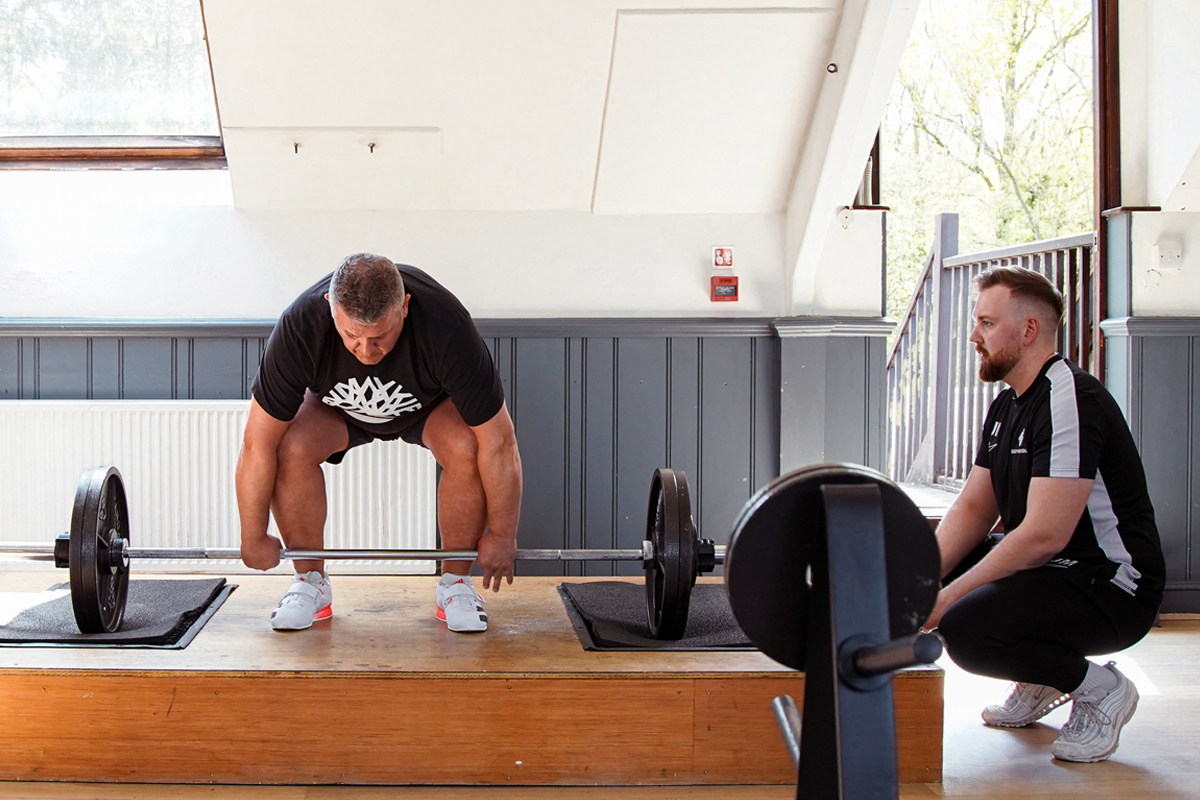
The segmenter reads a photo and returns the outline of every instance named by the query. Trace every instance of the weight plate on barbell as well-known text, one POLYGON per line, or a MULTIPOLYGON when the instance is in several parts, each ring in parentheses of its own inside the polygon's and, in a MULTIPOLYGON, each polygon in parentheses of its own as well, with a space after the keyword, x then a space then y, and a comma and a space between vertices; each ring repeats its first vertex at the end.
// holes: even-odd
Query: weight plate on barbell
POLYGON ((647 537, 653 543, 654 559, 645 566, 648 621, 652 636, 658 639, 679 640, 686 630, 690 597, 698 570, 697 532, 691 514, 690 494, 685 473, 659 467, 653 475, 647 519, 647 537))
POLYGON ((812 562, 817 538, 826 536, 825 508, 820 486, 827 484, 877 484, 882 504, 890 637, 896 639, 916 632, 935 606, 940 584, 940 557, 937 542, 926 519, 902 489, 878 472, 861 466, 830 464, 801 468, 777 479, 750 498, 735 523, 725 560, 725 585, 735 617, 750 641, 772 659, 798 670, 805 669, 810 594, 812 590, 811 570, 822 568, 812 562))
POLYGON ((129 572, 127 561, 119 556, 114 557, 112 544, 115 539, 129 540, 128 510, 125 492, 119 471, 114 467, 99 467, 84 471, 76 491, 70 530, 69 563, 71 595, 75 618, 82 633, 117 632, 122 621, 127 599, 129 572))

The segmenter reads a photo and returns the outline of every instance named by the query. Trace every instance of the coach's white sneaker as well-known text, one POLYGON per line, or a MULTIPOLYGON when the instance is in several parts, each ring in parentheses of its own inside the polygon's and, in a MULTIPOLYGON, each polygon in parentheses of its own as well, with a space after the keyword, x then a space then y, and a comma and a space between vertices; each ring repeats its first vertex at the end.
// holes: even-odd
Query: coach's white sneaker
POLYGON ((1069 699, 1069 695, 1053 687, 1019 682, 1014 684, 1013 688, 1003 704, 990 706, 984 709, 981 715, 986 725, 997 727, 1023 727, 1041 718, 1069 699))
POLYGON ((1054 757, 1061 760, 1076 762, 1094 762, 1106 759, 1118 748, 1120 731, 1135 712, 1139 697, 1136 687, 1131 681, 1116 669, 1114 661, 1104 666, 1114 673, 1118 680, 1117 686, 1101 699, 1090 701, 1073 695, 1072 713, 1050 749, 1054 757))
POLYGON ((462 576, 446 573, 440 579, 436 588, 437 618, 445 622, 450 631, 459 632, 481 632, 487 629, 488 618, 482 607, 484 600, 474 587, 470 575, 462 576))
POLYGON ((305 574, 294 575, 290 586, 271 616, 271 625, 275 630, 286 631, 294 631, 307 629, 317 620, 329 619, 332 615, 332 589, 329 580, 318 571, 311 571, 305 574))

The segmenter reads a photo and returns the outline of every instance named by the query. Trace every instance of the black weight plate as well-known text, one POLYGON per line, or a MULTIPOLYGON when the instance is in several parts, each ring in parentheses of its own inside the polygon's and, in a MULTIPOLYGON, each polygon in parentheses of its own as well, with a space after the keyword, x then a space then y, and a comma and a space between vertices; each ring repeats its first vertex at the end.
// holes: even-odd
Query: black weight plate
POLYGON ((893 639, 915 633, 934 607, 940 584, 940 553, 927 520, 904 492, 882 474, 861 466, 832 464, 809 466, 780 477, 754 495, 737 518, 725 561, 725 584, 735 617, 752 643, 774 660, 798 670, 804 670, 810 586, 808 578, 814 537, 825 535, 825 511, 820 487, 824 484, 878 484, 883 510, 890 634, 893 639))
POLYGON ((655 556, 653 561, 646 566, 647 612, 651 633, 656 639, 677 640, 683 637, 686 628, 690 596, 697 572, 698 561, 697 536, 691 512, 690 495, 686 475, 661 467, 654 474, 651 487, 647 523, 647 538, 652 542, 655 556))
POLYGON ((114 570, 109 558, 111 541, 118 538, 129 540, 128 512, 125 492, 119 471, 114 467, 97 467, 83 473, 75 496, 70 531, 69 564, 71 595, 75 618, 82 633, 114 632, 119 629, 125 609, 128 589, 129 571, 126 564, 114 570))

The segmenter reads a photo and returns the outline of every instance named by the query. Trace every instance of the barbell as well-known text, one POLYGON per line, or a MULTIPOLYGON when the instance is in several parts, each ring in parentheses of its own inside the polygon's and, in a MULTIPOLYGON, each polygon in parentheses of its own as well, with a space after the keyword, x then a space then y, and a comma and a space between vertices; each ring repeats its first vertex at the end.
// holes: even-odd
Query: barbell
MULTIPOLYGON (((0 543, 0 555, 20 556, 37 560, 53 560, 57 567, 69 569, 73 614, 82 634, 114 632, 120 628, 126 606, 131 559, 241 559, 237 548, 138 548, 131 545, 127 495, 119 470, 111 465, 85 470, 74 495, 70 532, 59 536, 52 545, 32 543, 0 543)), ((645 540, 640 548, 616 549, 517 549, 517 561, 626 561, 643 563, 647 596, 647 619, 652 636, 659 639, 680 639, 685 631, 691 592, 697 576, 710 572, 723 561, 725 548, 698 537, 691 510, 690 494, 685 473, 665 468, 656 469, 652 479, 645 540)), ((351 549, 323 550, 282 549, 281 560, 475 560, 475 551, 351 549)))

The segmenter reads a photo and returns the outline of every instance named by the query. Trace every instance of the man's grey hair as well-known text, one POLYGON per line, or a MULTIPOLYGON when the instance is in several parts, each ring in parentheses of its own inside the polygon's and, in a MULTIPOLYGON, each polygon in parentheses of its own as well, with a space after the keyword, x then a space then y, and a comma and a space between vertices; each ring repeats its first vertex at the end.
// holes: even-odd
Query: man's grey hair
POLYGON ((376 325, 393 306, 401 306, 405 295, 405 289, 402 278, 394 263, 384 256, 368 253, 358 253, 345 258, 333 274, 329 291, 330 302, 335 305, 354 322, 365 325, 376 325))

